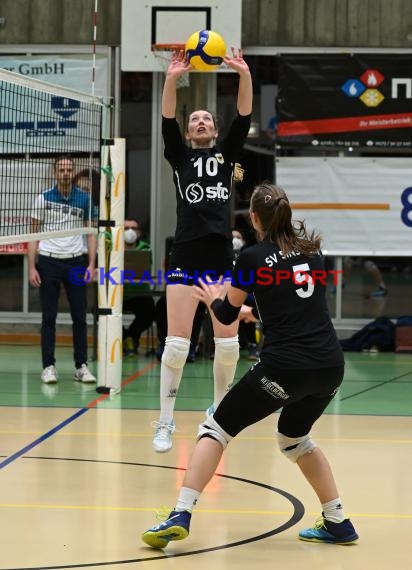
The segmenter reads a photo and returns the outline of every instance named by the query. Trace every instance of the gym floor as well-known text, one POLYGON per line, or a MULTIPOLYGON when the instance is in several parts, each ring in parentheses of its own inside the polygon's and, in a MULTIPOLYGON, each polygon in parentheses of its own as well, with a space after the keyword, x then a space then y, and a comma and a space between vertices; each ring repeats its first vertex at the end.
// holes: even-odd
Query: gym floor
MULTIPOLYGON (((314 428, 313 437, 326 453, 334 469, 347 515, 352 519, 361 537, 357 544, 348 547, 300 542, 296 537, 299 529, 311 526, 320 513, 317 499, 295 466, 281 456, 275 439, 276 415, 246 430, 229 445, 216 475, 203 494, 193 516, 191 533, 187 541, 171 543, 163 552, 151 549, 142 543, 139 535, 156 521, 156 509, 173 506, 204 410, 210 404, 213 390, 212 361, 201 359, 186 366, 177 401, 175 447, 167 454, 156 454, 151 447, 153 432, 151 424, 158 416, 159 364, 153 357, 140 356, 123 362, 123 391, 114 397, 97 394, 95 388, 74 382, 70 348, 57 348, 59 383, 53 387, 40 384, 40 349, 36 346, 4 346, 0 346, 2 366, 0 385, 1 497, 0 502, 2 521, 0 570, 105 567, 116 570, 140 566, 154 570, 173 568, 196 570, 268 567, 275 563, 284 569, 385 570, 393 565, 410 568, 410 537, 412 533, 412 500, 410 478, 412 467, 412 355, 347 353, 346 377, 340 392, 314 428)), ((243 354, 237 370, 237 378, 251 365, 243 354)))

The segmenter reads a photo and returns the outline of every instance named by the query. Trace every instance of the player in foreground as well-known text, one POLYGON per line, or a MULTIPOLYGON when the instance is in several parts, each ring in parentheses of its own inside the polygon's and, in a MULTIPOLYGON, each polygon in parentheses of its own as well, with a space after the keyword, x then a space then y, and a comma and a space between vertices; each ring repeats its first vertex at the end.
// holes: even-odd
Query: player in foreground
POLYGON ((303 222, 293 222, 291 208, 285 192, 280 188, 269 183, 264 183, 256 187, 251 198, 250 215, 259 243, 241 252, 235 264, 233 282, 225 296, 220 285, 201 282, 194 292, 197 299, 205 302, 220 322, 227 324, 234 322, 247 295, 253 293, 263 326, 264 340, 260 362, 253 366, 225 396, 213 415, 200 425, 197 443, 191 458, 176 505, 167 520, 151 528, 142 535, 143 542, 155 548, 163 548, 172 540, 181 540, 188 536, 192 510, 203 490, 214 474, 223 453, 231 439, 244 429, 282 408, 279 418, 277 437, 280 450, 288 459, 297 464, 317 495, 322 506, 322 515, 313 528, 300 531, 299 538, 306 541, 340 544, 348 544, 357 540, 358 536, 350 520, 346 518, 330 466, 323 453, 310 436, 312 425, 321 415, 338 390, 344 376, 344 358, 328 312, 325 297, 326 284, 315 278, 315 271, 323 271, 323 259, 320 250, 320 236, 307 233, 303 222), (254 282, 250 285, 241 285, 239 276, 254 274, 254 282), (276 271, 288 272, 295 277, 285 279, 276 279, 276 271), (265 268, 264 278, 260 268, 265 268))
MULTIPOLYGON (((208 110, 196 110, 190 114, 184 136, 190 146, 186 146, 176 119, 176 95, 178 78, 191 69, 183 51, 174 53, 166 75, 162 100, 162 131, 165 147, 164 153, 172 168, 177 200, 177 225, 170 259, 168 283, 166 293, 168 330, 161 362, 160 385, 160 417, 155 423, 153 449, 157 452, 166 452, 172 448, 172 435, 175 429, 173 415, 176 398, 189 350, 192 325, 198 302, 191 294, 192 286, 197 284, 196 274, 200 275, 208 271, 220 276, 233 270, 233 251, 231 227, 231 189, 235 165, 248 134, 251 119, 253 92, 250 70, 243 58, 241 50, 233 50, 233 57, 224 57, 225 63, 239 74, 237 102, 237 113, 226 135, 220 143, 216 143, 219 134, 214 116, 208 110)), ((223 324, 212 314, 215 349, 214 366, 214 402, 207 413, 211 414, 232 384, 239 355, 238 323, 223 324)))

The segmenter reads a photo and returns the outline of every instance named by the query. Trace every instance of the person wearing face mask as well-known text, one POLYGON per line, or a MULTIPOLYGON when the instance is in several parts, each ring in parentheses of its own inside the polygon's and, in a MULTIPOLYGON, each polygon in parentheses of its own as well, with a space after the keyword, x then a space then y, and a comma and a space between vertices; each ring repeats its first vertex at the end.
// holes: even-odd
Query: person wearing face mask
MULTIPOLYGON (((143 284, 136 285, 129 283, 125 280, 123 292, 123 313, 130 313, 135 316, 129 327, 123 329, 123 351, 125 357, 137 357, 140 338, 141 334, 153 323, 155 315, 154 301, 151 296, 147 296, 139 295, 138 290, 147 286, 143 284)), ((135 218, 126 218, 124 224, 124 231, 125 251, 129 250, 142 251, 152 251, 149 243, 141 239, 141 231, 139 223, 135 218)))
POLYGON ((235 255, 236 258, 240 252, 245 245, 245 242, 243 237, 240 231, 235 229, 233 230, 232 231, 232 240, 233 248, 235 255))

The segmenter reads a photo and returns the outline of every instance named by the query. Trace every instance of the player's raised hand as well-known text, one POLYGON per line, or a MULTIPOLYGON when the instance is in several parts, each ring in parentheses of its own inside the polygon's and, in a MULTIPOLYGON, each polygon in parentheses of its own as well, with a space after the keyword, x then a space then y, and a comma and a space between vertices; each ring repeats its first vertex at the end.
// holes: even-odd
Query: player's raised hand
POLYGON ((243 58, 243 52, 241 48, 235 49, 233 46, 231 49, 232 57, 227 56, 227 55, 223 58, 226 65, 227 65, 234 70, 240 74, 245 73, 249 73, 250 71, 248 65, 243 58))
POLYGON ((184 74, 184 73, 189 71, 193 68, 188 61, 183 49, 181 50, 177 50, 173 51, 172 57, 167 70, 167 77, 173 77, 177 78, 184 74))

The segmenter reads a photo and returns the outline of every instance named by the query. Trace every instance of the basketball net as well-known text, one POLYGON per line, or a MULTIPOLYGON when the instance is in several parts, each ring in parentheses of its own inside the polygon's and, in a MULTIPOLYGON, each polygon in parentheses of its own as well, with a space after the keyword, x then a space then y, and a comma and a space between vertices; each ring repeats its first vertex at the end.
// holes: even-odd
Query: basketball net
MULTIPOLYGON (((184 44, 153 44, 152 47, 152 51, 154 55, 157 59, 163 70, 164 74, 166 73, 174 51, 184 50, 185 48, 184 44)), ((188 72, 180 76, 177 80, 177 88, 182 88, 189 87, 190 83, 189 74, 188 72)))

